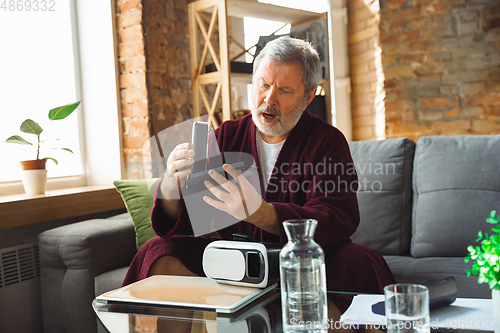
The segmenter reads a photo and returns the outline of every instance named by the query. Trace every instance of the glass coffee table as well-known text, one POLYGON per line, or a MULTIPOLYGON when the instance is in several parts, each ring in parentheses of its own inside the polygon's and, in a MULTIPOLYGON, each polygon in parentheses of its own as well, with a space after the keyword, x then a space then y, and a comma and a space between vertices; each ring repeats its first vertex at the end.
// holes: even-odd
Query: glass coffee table
MULTIPOLYGON (((119 332, 136 333, 154 332, 161 333, 272 333, 283 333, 282 322, 280 289, 277 287, 233 314, 226 314, 207 311, 129 303, 101 303, 94 299, 92 306, 102 325, 111 333, 119 332)), ((385 326, 375 325, 350 324, 340 321, 340 317, 348 309, 357 293, 351 293, 328 291, 328 307, 329 313, 328 332, 353 332, 360 333, 364 332, 377 333, 386 332, 385 326)), ((431 326, 431 333, 492 333, 491 324, 488 330, 481 321, 478 329, 476 325, 470 326, 468 321, 464 321, 467 314, 462 312, 462 319, 456 323, 452 319, 449 324, 439 328, 431 326)), ((465 311, 464 307, 454 304, 458 310, 465 311)), ((378 296, 372 295, 367 298, 373 299, 378 296)), ((498 319, 493 318, 499 326, 498 319)), ((363 307, 363 311, 371 311, 363 307)), ((440 320, 446 320, 440 316, 440 320)))
MULTIPOLYGON (((104 303, 94 300, 92 304, 94 310, 100 321, 110 333, 123 332, 137 333, 141 332, 175 333, 179 332, 186 333, 204 332, 209 333, 227 333, 231 332, 240 333, 261 333, 282 332, 281 305, 280 291, 277 287, 233 314, 223 314, 210 311, 206 311, 129 303, 104 303)), ((328 292, 329 306, 329 331, 345 330, 352 331, 348 327, 340 325, 340 316, 349 306, 356 293, 328 292)), ((350 327, 356 331, 371 330, 381 332, 372 328, 356 325, 350 327)))

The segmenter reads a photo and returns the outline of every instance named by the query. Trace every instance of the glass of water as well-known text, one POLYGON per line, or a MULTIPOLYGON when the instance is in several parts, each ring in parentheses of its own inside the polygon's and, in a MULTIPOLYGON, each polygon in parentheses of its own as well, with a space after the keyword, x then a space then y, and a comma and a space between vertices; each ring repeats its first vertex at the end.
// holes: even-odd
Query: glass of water
POLYGON ((414 284, 394 284, 384 287, 385 301, 385 311, 387 322, 387 333, 430 333, 429 297, 429 293, 428 288, 422 285, 414 284))

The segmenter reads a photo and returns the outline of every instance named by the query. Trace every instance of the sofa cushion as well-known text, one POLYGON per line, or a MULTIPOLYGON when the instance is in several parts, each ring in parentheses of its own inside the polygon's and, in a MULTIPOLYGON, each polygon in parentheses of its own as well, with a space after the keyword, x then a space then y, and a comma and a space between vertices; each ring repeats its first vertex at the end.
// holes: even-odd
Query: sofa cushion
POLYGON ((358 199, 360 214, 360 224, 352 239, 355 243, 364 245, 376 250, 383 254, 402 254, 409 253, 411 224, 412 190, 411 183, 415 143, 406 137, 379 141, 358 141, 349 143, 359 180, 358 199))
POLYGON ((105 219, 93 219, 65 225, 42 232, 38 237, 41 279, 40 283, 44 328, 44 332, 96 332, 96 317, 90 305, 94 297, 94 277, 108 271, 129 265, 136 253, 134 229, 131 218, 127 212, 105 219))
POLYGON ((139 180, 125 180, 115 181, 114 184, 117 190, 121 195, 127 209, 132 219, 134 225, 136 236, 136 244, 138 250, 145 242, 156 236, 152 228, 150 216, 153 205, 153 198, 154 192, 158 183, 159 179, 143 179, 139 180))
POLYGON ((109 271, 99 275, 94 278, 95 292, 96 297, 106 292, 120 288, 128 270, 128 266, 127 266, 109 271))
POLYGON ((408 255, 409 256, 397 255, 384 255, 384 258, 394 276, 394 277, 398 278, 397 277, 405 275, 406 270, 409 265, 416 259, 412 257, 408 255))
POLYGON ((408 256, 384 256, 386 261, 394 275, 398 283, 416 283, 420 284, 428 280, 433 279, 439 280, 450 276, 454 276, 457 284, 457 293, 458 297, 486 298, 491 298, 491 292, 487 283, 479 284, 477 277, 468 277, 466 274, 466 268, 471 266, 471 264, 466 264, 462 257, 456 258, 437 257, 429 258, 415 258, 408 256))
POLYGON ((396 277, 397 283, 404 283, 421 284, 429 280, 441 280, 453 275, 455 279, 457 288, 457 297, 462 298, 474 298, 487 299, 491 298, 491 291, 487 284, 478 284, 477 281, 472 280, 472 278, 465 275, 455 275, 447 273, 429 273, 431 274, 419 275, 412 275, 408 276, 396 277))
POLYGON ((486 135, 484 136, 463 136, 445 137, 441 136, 423 137, 418 141, 415 155, 413 179, 413 186, 414 198, 411 255, 417 258, 424 257, 448 256, 463 257, 467 254, 467 246, 476 243, 477 234, 479 230, 490 232, 492 226, 484 221, 494 209, 500 212, 500 179, 499 175, 500 159, 500 136, 486 135))

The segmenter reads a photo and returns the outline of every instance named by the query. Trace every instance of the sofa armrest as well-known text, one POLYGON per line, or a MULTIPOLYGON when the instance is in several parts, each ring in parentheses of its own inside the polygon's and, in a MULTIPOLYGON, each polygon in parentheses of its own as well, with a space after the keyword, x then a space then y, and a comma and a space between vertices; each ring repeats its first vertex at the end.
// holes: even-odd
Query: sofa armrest
POLYGON ((44 325, 44 332, 96 332, 97 328, 96 318, 91 306, 94 295, 94 277, 108 271, 129 265, 136 252, 135 234, 133 225, 129 214, 125 213, 106 219, 93 219, 48 230, 38 235, 41 269, 41 290, 44 325))

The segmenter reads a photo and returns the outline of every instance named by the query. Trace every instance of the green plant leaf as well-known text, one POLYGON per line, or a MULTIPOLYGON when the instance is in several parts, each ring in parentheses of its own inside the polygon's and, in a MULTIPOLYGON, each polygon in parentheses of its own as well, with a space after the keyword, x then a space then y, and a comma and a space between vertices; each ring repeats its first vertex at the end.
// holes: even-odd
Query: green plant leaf
POLYGON ((43 129, 37 123, 30 119, 27 119, 21 124, 20 129, 23 132, 31 134, 40 135, 43 131, 43 129))
POLYGON ((62 139, 60 138, 48 138, 50 139, 41 140, 41 143, 44 143, 52 141, 58 141, 62 139))
POLYGON ((67 148, 59 148, 59 149, 69 152, 73 154, 74 153, 71 149, 67 148))
POLYGON ((81 101, 77 101, 79 102, 58 107, 55 108, 50 110, 48 116, 50 120, 58 120, 63 119, 70 115, 79 105, 81 101))
POLYGON ((486 223, 487 222, 491 224, 496 224, 500 223, 500 216, 497 218, 495 218, 496 212, 494 209, 490 214, 490 216, 486 219, 486 223))
POLYGON ((57 165, 58 165, 58 161, 56 159, 49 157, 43 157, 46 159, 51 160, 57 165))
POLYGON ((14 143, 26 145, 34 145, 20 136, 19 135, 15 135, 10 137, 4 142, 9 143, 14 143))
POLYGON ((495 219, 496 211, 492 211, 486 221, 491 224, 496 224, 491 230, 495 233, 489 235, 480 231, 478 233, 478 237, 476 241, 480 242, 480 246, 475 246, 469 245, 467 249, 469 253, 464 259, 465 262, 472 260, 473 264, 471 268, 467 268, 467 276, 476 275, 478 276, 478 283, 487 283, 490 289, 500 288, 500 216, 495 219))

